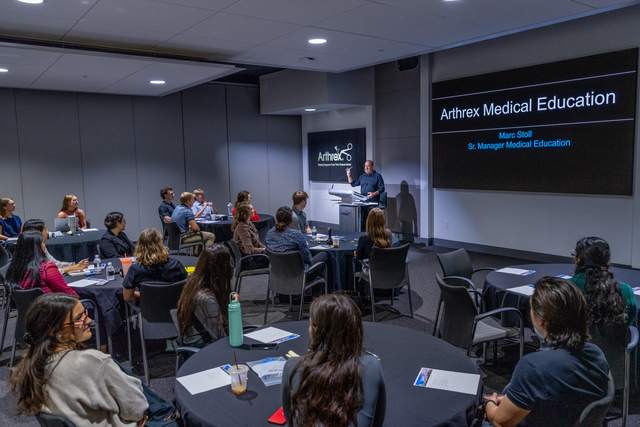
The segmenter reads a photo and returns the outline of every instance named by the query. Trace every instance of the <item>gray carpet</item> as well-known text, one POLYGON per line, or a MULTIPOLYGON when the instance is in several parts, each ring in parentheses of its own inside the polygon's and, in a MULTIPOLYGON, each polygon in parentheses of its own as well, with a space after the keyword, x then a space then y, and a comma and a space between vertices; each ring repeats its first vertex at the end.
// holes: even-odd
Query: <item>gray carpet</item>
MULTIPOLYGON (((409 308, 406 288, 394 301, 394 310, 387 309, 386 305, 380 304, 376 310, 377 320, 417 330, 428 334, 432 333, 437 304, 439 299, 439 292, 434 275, 441 272, 435 253, 449 252, 452 249, 433 246, 428 247, 413 245, 409 253, 409 270, 411 282, 414 318, 407 317, 409 308)), ((13 339, 14 317, 8 323, 7 337, 0 362, 0 426, 38 426, 37 420, 30 417, 20 417, 15 415, 15 400, 7 387, 9 372, 10 346, 13 339)), ((170 402, 172 398, 173 384, 175 380, 175 358, 173 353, 165 351, 165 342, 147 341, 150 358, 151 387, 160 395, 170 402)), ((243 324, 263 324, 264 308, 267 281, 266 276, 255 276, 244 279, 241 290, 243 319, 243 324)), ((505 343, 501 343, 497 366, 489 365, 481 368, 486 394, 501 390, 509 381, 518 357, 517 349, 505 343)), ((488 266, 499 268, 511 265, 533 263, 529 260, 505 257, 469 252, 474 267, 488 266)), ((288 304, 277 304, 276 309, 269 308, 268 323, 285 322, 298 319, 297 305, 291 313, 288 304)), ((122 328, 113 338, 115 355, 125 366, 129 366, 127 355, 126 330, 122 328)), ((632 389, 630 415, 627 425, 632 426, 640 426, 640 401, 637 389, 632 389)), ((134 373, 142 377, 141 355, 139 339, 133 335, 134 373)), ((617 426, 622 425, 620 415, 621 399, 617 398, 612 409, 608 425, 617 426)), ((528 334, 526 351, 534 351, 538 340, 528 334)), ((484 281, 484 273, 480 273, 473 277, 476 284, 480 288, 484 281)), ((364 321, 371 321, 373 317, 369 314, 364 317, 364 321)), ((25 350, 19 350, 18 355, 22 354, 25 350)))

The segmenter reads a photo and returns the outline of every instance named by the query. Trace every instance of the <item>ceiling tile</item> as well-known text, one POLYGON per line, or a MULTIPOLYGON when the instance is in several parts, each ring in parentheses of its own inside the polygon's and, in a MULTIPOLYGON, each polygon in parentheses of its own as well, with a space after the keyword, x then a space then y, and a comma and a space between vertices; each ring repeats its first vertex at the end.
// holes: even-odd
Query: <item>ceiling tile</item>
POLYGON ((410 43, 419 43, 427 46, 440 47, 493 34, 496 30, 482 26, 452 18, 443 18, 436 21, 432 22, 425 25, 385 36, 388 39, 410 43))
POLYGON ((286 64, 288 68, 306 70, 310 70, 332 72, 341 72, 364 67, 364 66, 369 65, 361 58, 349 57, 330 54, 324 54, 316 57, 314 61, 306 63, 298 61, 291 61, 290 63, 286 64))
POLYGON ((376 3, 379 3, 412 10, 428 10, 430 14, 442 17, 446 17, 455 15, 459 13, 485 7, 501 0, 472 0, 454 1, 432 0, 376 0, 376 3))
POLYGON ((27 46, 21 47, 16 47, 16 45, 6 46, 6 44, 0 43, 0 67, 7 65, 17 65, 40 66, 44 69, 48 68, 50 66, 63 55, 63 52, 49 52, 27 46))
POLYGON ((365 5, 317 23, 313 25, 315 27, 366 35, 378 37, 427 23, 439 18, 430 14, 427 8, 416 9, 402 8, 375 3, 369 3, 365 5))
POLYGON ((89 70, 79 70, 56 68, 51 68, 46 71, 30 86, 32 89, 53 90, 88 92, 97 92, 118 81, 131 74, 126 72, 103 71, 89 70))
POLYGON ((79 22, 62 40, 66 42, 82 43, 99 46, 107 46, 119 48, 126 48, 143 50, 147 50, 172 38, 175 34, 166 32, 154 31, 87 22, 79 22))
POLYGON ((79 19, 99 0, 64 0, 46 1, 41 4, 30 4, 24 3, 14 0, 0 0, 0 14, 7 12, 15 12, 33 15, 61 18, 74 19, 79 19))
POLYGON ((308 52, 262 45, 260 45, 231 56, 225 59, 230 62, 273 66, 282 67, 291 62, 309 56, 308 52))
POLYGON ((199 8, 216 11, 220 11, 233 4, 239 0, 152 0, 152 1, 190 7, 199 8))
POLYGON ((182 34, 192 36, 203 37, 222 40, 228 40, 255 45, 260 44, 303 28, 299 25, 290 24, 268 20, 225 13, 218 13, 183 32, 182 34))
POLYGON ((517 1, 509 0, 503 0, 499 2, 480 9, 469 12, 464 12, 455 16, 457 18, 464 21, 469 22, 503 31, 535 25, 543 24, 548 21, 566 18, 572 15, 590 12, 593 8, 567 0, 521 0, 517 1))
POLYGON ((218 40, 182 35, 178 35, 168 41, 157 46, 152 51, 159 52, 171 54, 183 54, 211 60, 224 58, 254 47, 254 45, 250 44, 224 40, 218 40))
MULTIPOLYGON (((46 67, 29 65, 13 64, 6 67, 10 71, 6 73, 0 73, 0 87, 27 88, 46 70, 46 67)), ((2 67, 2 61, 0 57, 0 67, 2 67)))
POLYGON ((311 54, 306 56, 313 56, 316 54, 328 53, 355 44, 364 42, 371 39, 371 37, 337 31, 308 27, 302 29, 288 34, 263 44, 271 46, 306 51, 311 54), (321 38, 328 40, 325 44, 313 45, 308 43, 308 39, 321 38))
POLYGON ((241 0, 226 9, 225 12, 241 15, 283 22, 287 22, 302 25, 309 25, 326 19, 367 3, 365 0, 269 0, 241 0))
POLYGON ((16 36, 20 37, 37 38, 48 40, 60 40, 65 34, 76 22, 76 20, 35 15, 4 11, 0 15, 0 35, 16 36))
POLYGON ((83 17, 82 21, 86 22, 156 31, 178 34, 210 16, 216 12, 202 9, 187 7, 147 0, 101 0, 83 17))
POLYGON ((71 70, 71 69, 83 71, 99 71, 115 73, 122 73, 126 75, 133 73, 149 66, 153 63, 151 59, 142 59, 128 58, 120 56, 116 57, 114 55, 86 52, 88 53, 66 53, 53 64, 52 68, 71 70))
POLYGON ((389 40, 381 39, 374 39, 358 44, 354 45, 332 52, 332 54, 343 56, 349 56, 361 58, 378 63, 385 62, 401 58, 423 54, 429 52, 431 49, 425 46, 405 43, 389 40))

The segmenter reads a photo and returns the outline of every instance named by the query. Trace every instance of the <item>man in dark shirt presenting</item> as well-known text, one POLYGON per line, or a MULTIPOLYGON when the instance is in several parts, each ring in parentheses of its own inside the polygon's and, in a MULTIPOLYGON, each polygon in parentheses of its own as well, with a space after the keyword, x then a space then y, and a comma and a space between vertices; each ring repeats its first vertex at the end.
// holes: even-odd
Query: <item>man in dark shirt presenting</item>
POLYGON ((163 199, 162 203, 158 209, 159 214, 163 219, 167 223, 171 221, 171 217, 175 208, 175 206, 172 201, 174 198, 174 193, 171 187, 165 187, 160 190, 160 194, 163 199))
MULTIPOLYGON (((367 160, 365 163, 365 173, 361 175, 355 182, 352 177, 350 168, 346 169, 347 178, 352 187, 361 186, 361 190, 360 193, 367 196, 369 202, 380 203, 380 193, 385 191, 384 181, 381 175, 374 170, 374 164, 372 160, 367 160)), ((361 206, 361 231, 366 231, 366 222, 369 211, 375 206, 361 206)))

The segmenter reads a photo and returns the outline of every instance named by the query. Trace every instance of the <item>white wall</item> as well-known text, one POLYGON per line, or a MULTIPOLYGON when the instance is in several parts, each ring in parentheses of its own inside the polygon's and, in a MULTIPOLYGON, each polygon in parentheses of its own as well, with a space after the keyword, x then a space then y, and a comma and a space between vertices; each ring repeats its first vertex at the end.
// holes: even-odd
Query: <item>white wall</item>
MULTIPOLYGON (((612 262, 640 267, 640 198, 637 194, 640 177, 635 172, 635 197, 592 196, 506 192, 429 190, 433 197, 433 216, 425 220, 433 223, 433 238, 567 256, 579 238, 593 234, 608 240, 612 247, 612 262), (449 228, 445 228, 445 222, 449 222, 449 228)), ((466 76, 590 55, 640 46, 640 5, 602 14, 432 54, 431 79, 435 82, 466 76)), ((423 73, 422 96, 429 96, 429 73, 423 73)), ((635 163, 637 169, 640 156, 638 146, 640 130, 637 126, 635 163)), ((428 210, 422 209, 422 216, 429 215, 428 210)), ((423 132, 423 147, 428 145, 423 132)))

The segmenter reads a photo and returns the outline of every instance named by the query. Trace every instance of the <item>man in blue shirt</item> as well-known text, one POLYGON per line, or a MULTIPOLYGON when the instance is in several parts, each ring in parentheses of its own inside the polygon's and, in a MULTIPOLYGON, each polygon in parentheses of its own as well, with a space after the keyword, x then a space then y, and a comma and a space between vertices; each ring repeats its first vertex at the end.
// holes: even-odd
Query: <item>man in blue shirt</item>
POLYGON ((197 189, 193 191, 195 200, 193 205, 191 209, 193 213, 195 218, 199 218, 203 219, 210 216, 218 213, 217 209, 213 206, 211 202, 205 202, 205 192, 201 189, 197 189))
MULTIPOLYGON (((352 187, 360 186, 361 190, 360 193, 367 196, 369 202, 380 202, 380 194, 385 191, 384 181, 381 175, 374 170, 374 164, 372 160, 367 160, 365 163, 365 173, 361 175, 355 182, 352 177, 350 168, 346 169, 347 178, 352 187)), ((375 206, 361 206, 361 230, 366 231, 366 221, 369 211, 375 206)))
POLYGON ((171 221, 171 217, 174 211, 175 207, 172 201, 174 198, 174 193, 171 187, 165 187, 160 190, 161 199, 163 197, 163 201, 158 210, 159 214, 163 219, 167 223, 171 221))
POLYGON ((192 243, 200 241, 200 235, 195 232, 201 232, 204 239, 205 247, 212 246, 215 239, 215 235, 209 232, 200 231, 198 224, 196 223, 195 218, 191 209, 194 203, 194 195, 188 191, 181 194, 180 199, 181 205, 176 207, 171 217, 171 221, 177 224, 183 234, 181 238, 181 243, 192 243))

